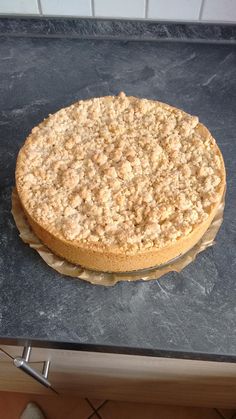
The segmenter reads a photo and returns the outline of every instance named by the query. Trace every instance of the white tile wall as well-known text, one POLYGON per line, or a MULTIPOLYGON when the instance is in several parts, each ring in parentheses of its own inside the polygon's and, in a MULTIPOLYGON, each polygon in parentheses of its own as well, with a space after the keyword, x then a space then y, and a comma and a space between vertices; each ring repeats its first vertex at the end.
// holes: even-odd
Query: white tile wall
POLYGON ((34 14, 70 16, 84 16, 118 18, 131 18, 160 20, 197 21, 201 20, 205 21, 228 22, 236 22, 236 0, 0 0, 0 14, 19 14, 23 15, 30 14, 34 14))
POLYGON ((95 16, 113 17, 136 18, 145 18, 145 0, 94 0, 94 6, 95 16))
POLYGON ((69 16, 67 15, 74 16, 92 16, 91 0, 41 0, 41 5, 42 13, 45 15, 60 15, 69 16))
POLYGON ((0 13, 5 14, 38 14, 39 12, 37 0, 0 0, 0 13))
POLYGON ((198 20, 199 17, 202 0, 149 0, 148 4, 147 13, 148 18, 156 19, 175 20, 175 19, 182 20, 198 20))
POLYGON ((205 0, 203 7, 202 15, 202 19, 204 20, 213 21, 219 21, 236 22, 236 0, 205 0))

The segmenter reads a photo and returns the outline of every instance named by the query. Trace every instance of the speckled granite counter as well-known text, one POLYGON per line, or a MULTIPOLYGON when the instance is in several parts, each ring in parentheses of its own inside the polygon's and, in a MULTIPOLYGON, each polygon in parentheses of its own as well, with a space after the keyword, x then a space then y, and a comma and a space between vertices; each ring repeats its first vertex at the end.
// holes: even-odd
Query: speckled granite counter
POLYGON ((236 136, 236 120, 235 116, 236 96, 236 44, 224 45, 220 44, 110 40, 67 39, 65 35, 56 37, 22 36, 1 35, 0 50, 0 171, 0 343, 22 343, 29 338, 36 345, 93 350, 232 361, 236 359, 236 282, 235 278, 236 256, 236 136), (47 115, 81 98, 119 93, 122 89, 128 94, 157 99, 174 105, 199 116, 201 121, 209 127, 219 144, 224 155, 227 171, 228 187, 224 223, 217 237, 216 245, 198 256, 197 260, 179 273, 168 274, 159 281, 129 283, 122 283, 110 288, 92 286, 82 281, 60 276, 44 264, 38 255, 20 240, 11 215, 11 190, 14 183, 14 171, 16 155, 30 129, 47 115))

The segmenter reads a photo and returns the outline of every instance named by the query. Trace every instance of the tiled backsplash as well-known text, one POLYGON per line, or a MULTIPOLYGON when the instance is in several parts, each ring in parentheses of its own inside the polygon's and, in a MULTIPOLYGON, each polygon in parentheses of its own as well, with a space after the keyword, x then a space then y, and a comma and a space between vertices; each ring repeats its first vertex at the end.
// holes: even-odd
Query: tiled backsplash
POLYGON ((0 0, 0 14, 36 15, 53 16, 101 17, 112 18, 126 18, 162 20, 193 21, 236 22, 236 0, 0 0))

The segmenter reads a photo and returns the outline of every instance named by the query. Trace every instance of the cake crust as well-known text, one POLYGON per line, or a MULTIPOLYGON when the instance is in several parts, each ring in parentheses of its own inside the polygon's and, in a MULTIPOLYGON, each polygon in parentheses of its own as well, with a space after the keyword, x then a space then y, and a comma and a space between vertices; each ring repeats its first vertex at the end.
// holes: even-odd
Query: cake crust
POLYGON ((79 102, 54 114, 33 130, 18 155, 16 170, 16 187, 25 214, 34 232, 54 253, 72 262, 93 270, 118 272, 136 270, 160 265, 186 252, 198 242, 210 225, 216 213, 225 189, 225 169, 222 155, 209 131, 193 117, 180 110, 159 102, 129 97, 121 94, 117 97, 108 97, 79 102), (87 155, 86 150, 89 139, 80 135, 81 131, 85 136, 86 128, 95 145, 98 137, 102 146, 101 153, 90 149, 87 155), (144 127, 142 140, 132 154, 136 137, 143 133, 140 129, 135 136, 130 127, 135 124, 135 117, 139 122, 139 126, 144 127), (163 181, 164 194, 160 187, 161 170, 169 176, 170 180, 168 197, 168 190, 163 181), (81 173, 83 177, 88 164, 93 175, 81 186, 81 173), (60 151, 61 160, 67 160, 62 170, 57 156, 53 160, 53 147, 58 148, 54 155, 60 151), (94 191, 91 186, 94 182, 94 167, 98 180, 101 179, 101 187, 94 191), (77 127, 83 120, 85 125, 72 137, 73 123, 77 127), (56 199, 57 195, 62 196, 61 190, 66 197, 60 208, 56 199), (129 135, 129 150, 121 146, 125 136, 129 135), (109 117, 102 125, 100 114, 105 109, 109 117), (120 117, 123 134, 115 123, 120 117), (144 189, 137 193, 138 185, 143 180, 144 189), (62 124, 67 124, 67 131, 60 132, 62 124), (88 118, 95 122, 87 127, 88 118), (93 207, 97 210, 98 214, 93 215, 93 207), (154 135, 155 127, 160 137, 154 135), (130 195, 123 199, 127 190, 130 195), (158 197, 164 198, 160 205, 158 197), (79 150, 74 158, 69 157, 79 150), (176 192, 174 200, 170 194, 176 192), (82 112, 86 108, 86 118, 82 112), (88 225, 88 232, 83 226, 88 225), (100 125, 95 124, 99 118, 100 125), (55 187, 55 179, 59 180, 55 187))

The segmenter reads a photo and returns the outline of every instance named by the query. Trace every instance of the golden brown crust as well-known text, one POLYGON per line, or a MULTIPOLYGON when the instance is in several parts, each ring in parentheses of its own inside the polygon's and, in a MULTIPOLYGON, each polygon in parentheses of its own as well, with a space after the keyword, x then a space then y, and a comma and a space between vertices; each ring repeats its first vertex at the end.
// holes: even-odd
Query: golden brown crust
POLYGON ((119 253, 109 252, 105 248, 103 252, 101 249, 97 250, 94 248, 85 248, 82 246, 75 246, 69 241, 59 239, 44 229, 30 217, 30 215, 24 210, 30 225, 37 236, 56 254, 71 262, 92 270, 106 272, 127 272, 142 269, 149 268, 163 264, 185 253, 195 245, 199 241, 210 225, 217 211, 218 207, 216 204, 206 221, 196 227, 189 235, 182 238, 169 247, 158 249, 152 248, 151 250, 144 252, 140 252, 135 255, 128 255, 124 253, 119 253))
MULTIPOLYGON (((210 145, 220 160, 220 169, 221 181, 215 190, 217 193, 216 197, 209 205, 207 209, 207 216, 204 220, 192 227, 191 231, 173 240, 173 243, 167 242, 166 246, 162 246, 153 244, 150 248, 141 248, 131 251, 124 246, 115 244, 108 245, 102 242, 93 242, 67 239, 62 233, 53 226, 43 222, 35 217, 34 213, 28 208, 26 197, 27 191, 22 182, 22 168, 25 167, 27 155, 25 151, 35 140, 34 136, 30 136, 21 150, 17 159, 16 176, 16 183, 17 191, 25 213, 33 230, 40 239, 55 253, 74 263, 79 264, 90 269, 102 271, 130 271, 154 266, 162 264, 184 253, 196 244, 211 224, 223 195, 225 186, 225 170, 222 156, 214 140, 206 127, 198 123, 196 126, 195 132, 205 138, 210 139, 210 145)), ((160 104, 166 109, 174 110, 176 109, 165 104, 160 104)), ((130 100, 136 100, 136 98, 130 98, 130 100)), ((107 100, 113 99, 108 96, 107 100)))

